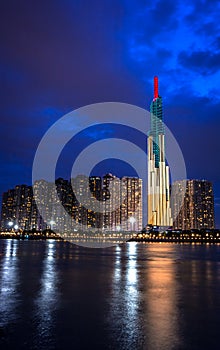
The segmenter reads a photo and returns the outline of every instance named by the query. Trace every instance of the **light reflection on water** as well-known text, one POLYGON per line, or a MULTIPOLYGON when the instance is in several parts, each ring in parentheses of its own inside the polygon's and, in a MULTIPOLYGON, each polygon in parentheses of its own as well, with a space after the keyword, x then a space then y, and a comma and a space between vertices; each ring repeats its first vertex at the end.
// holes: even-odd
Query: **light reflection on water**
POLYGON ((128 243, 125 248, 116 248, 115 255, 115 261, 113 283, 113 293, 111 309, 111 315, 109 322, 115 330, 115 335, 121 347, 139 349, 143 349, 146 343, 148 344, 147 350, 168 349, 177 349, 181 340, 179 334, 177 301, 179 289, 178 281, 175 269, 175 262, 172 258, 172 247, 166 249, 166 253, 164 256, 164 248, 160 245, 154 245, 146 247, 147 256, 140 261, 140 253, 138 249, 141 245, 134 243, 128 243), (143 274, 140 276, 141 270, 143 274))
POLYGON ((116 246, 115 260, 114 273, 114 285, 118 283, 119 280, 120 282, 121 272, 121 261, 120 254, 121 248, 120 246, 116 246))
POLYGON ((126 269, 126 281, 125 285, 124 294, 126 302, 125 304, 126 306, 126 312, 127 326, 129 326, 128 333, 131 337, 133 330, 138 324, 137 311, 138 307, 139 295, 139 290, 137 274, 137 255, 136 257, 137 249, 137 245, 135 242, 134 244, 130 243, 128 245, 128 253, 127 253, 129 257, 127 260, 126 269))
POLYGON ((148 248, 148 254, 153 258, 146 261, 146 278, 147 288, 145 296, 146 306, 146 332, 148 335, 148 341, 152 349, 178 349, 180 344, 179 324, 181 321, 181 316, 179 315, 177 306, 179 290, 178 274, 176 270, 176 264, 171 255, 173 246, 166 248, 166 254, 164 255, 164 249, 162 245, 150 245, 148 248), (157 259, 152 257, 157 256, 157 259))
POLYGON ((37 329, 36 332, 37 336, 35 340, 37 347, 44 348, 48 348, 48 342, 50 343, 50 347, 54 347, 55 343, 53 338, 54 334, 55 319, 54 314, 58 306, 59 296, 59 292, 57 288, 58 280, 58 273, 56 267, 56 241, 46 241, 46 247, 45 256, 43 262, 43 270, 41 280, 41 286, 38 294, 36 298, 35 308, 37 329))
POLYGON ((19 295, 17 288, 19 283, 18 279, 19 277, 17 264, 18 260, 16 254, 17 250, 18 242, 17 240, 6 240, 5 255, 2 262, 1 267, 0 284, 0 327, 3 328, 16 319, 17 306, 19 295))
POLYGON ((112 295, 110 312, 108 322, 112 329, 114 335, 113 344, 116 338, 119 344, 117 346, 124 348, 130 348, 135 347, 137 350, 137 345, 143 343, 143 336, 137 337, 137 330, 139 329, 141 321, 141 316, 139 313, 140 293, 139 288, 137 270, 137 247, 136 243, 128 243, 126 251, 124 246, 115 248, 115 257, 114 272, 112 284, 112 295))
POLYGON ((129 243, 103 250, 81 248, 61 242, 51 241, 41 242, 0 240, 0 289, 1 293, 0 306, 0 327, 6 327, 11 323, 11 333, 2 337, 0 328, 0 348, 15 349, 56 349, 60 350, 69 348, 80 349, 157 350, 193 350, 220 349, 218 340, 220 317, 220 246, 186 246, 167 244, 147 244, 129 243))

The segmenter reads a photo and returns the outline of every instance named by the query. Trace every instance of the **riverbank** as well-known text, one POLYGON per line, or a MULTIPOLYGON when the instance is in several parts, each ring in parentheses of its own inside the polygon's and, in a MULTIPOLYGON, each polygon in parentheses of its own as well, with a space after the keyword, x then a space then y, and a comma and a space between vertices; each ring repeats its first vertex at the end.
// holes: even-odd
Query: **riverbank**
POLYGON ((50 234, 46 235, 42 234, 31 234, 9 233, 0 233, 0 239, 9 239, 26 240, 46 240, 48 239, 63 240, 62 237, 61 237, 56 234, 50 234))
MULTIPOLYGON (((196 243, 205 244, 209 243, 214 244, 220 243, 220 230, 216 229, 209 230, 207 229, 202 229, 200 230, 168 230, 163 232, 155 231, 144 232, 134 233, 132 237, 131 231, 127 238, 127 240, 125 236, 126 232, 118 232, 116 237, 116 233, 112 231, 111 239, 114 239, 113 245, 117 243, 121 243, 126 241, 131 242, 140 242, 149 243, 153 242, 160 243, 196 243), (117 241, 117 237, 121 239, 117 241)), ((95 234, 91 232, 84 234, 86 233, 81 232, 75 233, 75 236, 67 236, 63 237, 51 230, 37 231, 27 231, 23 231, 15 232, 0 232, 0 239, 7 239, 30 240, 45 240, 49 239, 60 240, 70 240, 69 238, 76 243, 80 239, 81 243, 83 238, 92 239, 96 242, 98 240, 104 240, 108 239, 109 231, 107 236, 102 232, 100 237, 100 233, 95 234)))
POLYGON ((161 232, 155 230, 143 231, 137 234, 129 240, 131 241, 140 242, 156 242, 191 243, 220 243, 220 229, 201 229, 199 230, 193 229, 191 230, 168 230, 161 232))
POLYGON ((185 243, 189 243, 210 244, 220 244, 220 239, 210 238, 197 239, 197 238, 192 239, 180 238, 133 238, 128 241, 130 242, 134 242, 153 243, 181 243, 181 244, 185 243))

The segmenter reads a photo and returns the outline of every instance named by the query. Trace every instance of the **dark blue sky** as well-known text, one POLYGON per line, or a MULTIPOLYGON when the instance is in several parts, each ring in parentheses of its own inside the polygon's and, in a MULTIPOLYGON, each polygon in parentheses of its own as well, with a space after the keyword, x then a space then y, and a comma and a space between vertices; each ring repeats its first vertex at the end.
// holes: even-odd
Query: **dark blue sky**
MULTIPOLYGON (((220 72, 220 33, 219 28, 220 2, 215 0, 184 1, 102 0, 59 0, 44 1, 13 0, 0 2, 1 18, 0 22, 1 48, 0 64, 1 84, 1 138, 1 172, 0 193, 17 184, 31 183, 31 172, 33 159, 38 143, 48 128, 64 114, 74 109, 91 103, 110 101, 126 102, 148 109, 153 94, 152 79, 154 75, 158 75, 160 80, 160 93, 163 97, 165 121, 181 146, 186 162, 188 178, 208 179, 214 183, 216 214, 216 222, 220 227, 220 164, 219 160, 220 108, 219 90, 220 72)), ((122 165, 120 176, 125 171, 122 165)))

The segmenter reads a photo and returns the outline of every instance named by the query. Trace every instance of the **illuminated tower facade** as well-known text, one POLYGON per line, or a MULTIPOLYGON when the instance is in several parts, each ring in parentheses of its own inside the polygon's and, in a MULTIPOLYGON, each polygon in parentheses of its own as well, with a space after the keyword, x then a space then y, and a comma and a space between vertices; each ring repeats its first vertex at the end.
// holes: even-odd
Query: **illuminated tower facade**
POLYGON ((159 95, 158 84, 158 77, 154 77, 154 97, 150 107, 151 117, 151 129, 148 138, 148 224, 156 226, 172 226, 172 221, 170 203, 170 191, 169 168, 166 164, 165 157, 165 145, 164 138, 165 140, 162 107, 162 99, 159 95))

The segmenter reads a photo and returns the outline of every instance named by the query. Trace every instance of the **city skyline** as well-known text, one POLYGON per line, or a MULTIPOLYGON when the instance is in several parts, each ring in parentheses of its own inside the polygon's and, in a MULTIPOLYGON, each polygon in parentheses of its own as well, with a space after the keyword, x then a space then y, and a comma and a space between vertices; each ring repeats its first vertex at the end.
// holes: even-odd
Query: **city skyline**
MULTIPOLYGON (((216 226, 220 227, 220 175, 218 135, 220 127, 219 113, 220 103, 218 88, 220 63, 218 34, 219 30, 218 10, 220 6, 218 2, 196 1, 187 5, 182 1, 149 1, 146 5, 143 1, 101 3, 96 0, 92 2, 66 2, 56 1, 53 5, 40 1, 27 7, 24 2, 6 2, 2 5, 1 36, 3 51, 0 64, 2 77, 1 110, 1 170, 0 193, 22 182, 31 185, 31 169, 35 152, 41 138, 51 125, 67 112, 81 106, 104 101, 118 101, 134 104, 148 109, 151 100, 152 92, 152 76, 156 75, 160 76, 160 91, 164 99, 164 112, 167 124, 181 147, 185 159, 188 179, 207 179, 213 183, 215 196, 216 226)), ((117 176, 129 175, 134 176, 134 171, 123 163, 114 160, 97 165, 95 173, 101 176, 110 171, 111 166, 117 176)), ((81 135, 80 142, 93 142, 100 137, 98 128, 86 131, 81 135)), ((67 172, 69 157, 65 157, 58 176, 68 178, 67 172)), ((110 134, 116 137, 118 131, 111 126, 102 137, 110 134)))
POLYGON ((132 231, 140 232, 143 227, 143 215, 142 206, 143 200, 142 179, 131 177, 126 177, 118 178, 111 174, 107 174, 102 177, 95 176, 88 177, 84 175, 78 175, 74 178, 68 180, 61 178, 55 179, 57 198, 54 192, 54 184, 44 180, 39 180, 35 182, 33 187, 26 185, 17 185, 13 188, 3 193, 3 198, 1 214, 1 229, 6 231, 15 228, 21 230, 30 230, 34 229, 40 231, 50 228, 62 236, 75 230, 92 231, 98 231, 100 230, 118 232, 132 231), (68 214, 65 218, 60 212, 60 202, 68 214), (43 203, 43 205, 39 207, 39 203, 43 203))
MULTIPOLYGON (((69 233, 69 221, 73 219, 78 230, 82 224, 82 229, 97 229, 113 231, 128 231, 132 229, 140 232, 146 225, 179 229, 185 229, 214 228, 214 206, 212 184, 206 180, 177 180, 170 184, 170 171, 166 157, 165 125, 163 119, 163 107, 162 98, 159 93, 159 86, 158 77, 154 75, 153 86, 153 97, 150 107, 150 129, 147 136, 147 160, 148 166, 146 178, 124 176, 120 178, 109 173, 101 177, 95 174, 88 176, 77 174, 76 178, 71 178, 70 182, 59 177, 55 182, 55 186, 44 179, 35 181, 32 186, 24 185, 17 185, 3 194, 1 224, 2 229, 7 229, 12 224, 21 229, 33 229, 42 230, 48 228, 49 223, 53 223, 57 233, 69 233), (144 202, 145 198, 142 187, 142 181, 147 179, 147 191, 146 195, 147 205, 147 219, 145 224, 144 202), (66 210, 70 218, 63 218, 59 202, 66 210), (205 189, 202 194, 200 187, 205 189), (41 202, 45 203, 42 208, 41 202), (93 209, 94 201, 96 203, 93 209)), ((97 166, 92 169, 93 173, 97 166)))
POLYGON ((92 0, 12 0, 0 2, 0 41, 1 45, 0 66, 0 121, 0 206, 1 210, 0 225, 0 349, 89 349, 172 350, 219 350, 220 297, 220 160, 219 132, 220 128, 220 96, 219 92, 220 70, 220 1, 216 0, 92 0))
MULTIPOLYGON (((143 229, 151 227, 157 224, 152 222, 145 223, 143 209, 143 195, 142 179, 135 177, 123 177, 120 179, 114 175, 107 174, 102 177, 79 175, 69 180, 61 178, 56 179, 55 183, 58 196, 56 200, 53 190, 53 184, 43 180, 36 181, 34 193, 32 186, 24 185, 17 185, 13 188, 3 193, 3 200, 1 214, 1 229, 6 231, 12 229, 30 230, 35 229, 40 231, 51 228, 61 235, 69 232, 68 223, 64 217, 60 214, 60 208, 58 198, 67 212, 74 221, 74 227, 78 229, 97 231, 102 230, 116 232, 133 230, 140 233, 143 229), (39 212, 35 202, 36 200, 45 203, 39 212), (96 211, 93 208, 95 201, 96 211), (80 203, 80 198, 84 199, 80 203)), ((171 207, 171 214, 173 221, 171 227, 175 230, 186 230, 215 229, 214 197, 212 183, 206 180, 189 179, 176 181, 172 184, 171 207)), ((167 225, 163 225, 160 229, 165 230, 167 225)))

